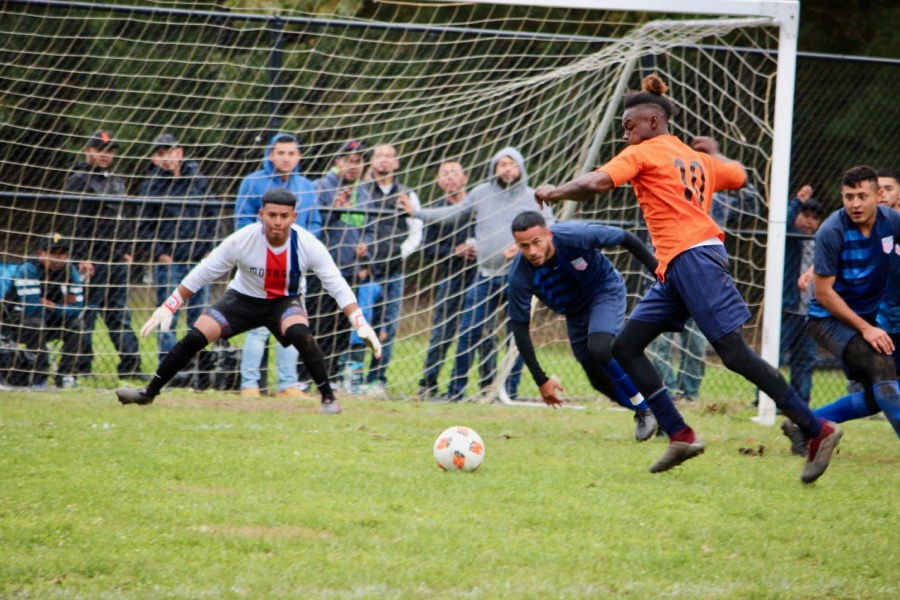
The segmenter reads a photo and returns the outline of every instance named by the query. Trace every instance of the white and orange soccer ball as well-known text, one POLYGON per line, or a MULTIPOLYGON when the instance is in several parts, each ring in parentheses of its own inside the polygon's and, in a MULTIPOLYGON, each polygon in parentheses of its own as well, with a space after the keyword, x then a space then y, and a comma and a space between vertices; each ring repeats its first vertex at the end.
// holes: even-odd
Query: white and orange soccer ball
POLYGON ((463 426, 455 426, 447 429, 439 435, 434 444, 433 453, 439 467, 446 471, 475 471, 482 463, 485 456, 485 447, 482 439, 479 434, 470 428, 463 426))

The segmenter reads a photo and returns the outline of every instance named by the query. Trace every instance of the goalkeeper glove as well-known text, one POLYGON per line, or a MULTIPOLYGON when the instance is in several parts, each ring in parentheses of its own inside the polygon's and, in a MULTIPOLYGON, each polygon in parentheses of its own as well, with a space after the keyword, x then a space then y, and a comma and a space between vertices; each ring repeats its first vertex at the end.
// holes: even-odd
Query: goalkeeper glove
POLYGON ((141 333, 142 337, 146 337, 158 326, 163 333, 169 331, 176 310, 180 307, 184 300, 177 288, 168 299, 159 307, 155 311, 142 328, 141 333))
POLYGON ((357 334, 371 349, 376 359, 380 359, 382 354, 381 347, 381 343, 372 327, 366 321, 361 309, 356 309, 349 317, 351 323, 357 334))

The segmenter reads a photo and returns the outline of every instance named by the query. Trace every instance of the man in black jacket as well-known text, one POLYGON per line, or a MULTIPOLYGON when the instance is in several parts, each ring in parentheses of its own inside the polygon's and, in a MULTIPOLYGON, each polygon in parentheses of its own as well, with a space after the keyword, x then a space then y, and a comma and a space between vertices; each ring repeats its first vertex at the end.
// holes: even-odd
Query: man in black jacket
POLYGON ((73 166, 64 186, 64 193, 83 195, 78 201, 64 200, 59 210, 57 227, 64 237, 72 239, 71 260, 78 262, 79 272, 86 282, 85 292, 87 309, 84 320, 87 340, 87 348, 79 367, 79 373, 90 373, 93 353, 90 341, 98 314, 102 315, 120 359, 116 369, 120 378, 140 377, 140 361, 138 339, 131 326, 131 312, 127 305, 128 268, 132 258, 134 235, 130 208, 124 201, 126 190, 125 179, 111 172, 110 168, 115 158, 117 146, 110 132, 101 130, 94 133, 83 148, 84 159, 73 166))
MULTIPOLYGON (((146 178, 139 188, 139 195, 150 199, 144 204, 139 225, 139 239, 149 246, 151 259, 155 263, 154 274, 158 304, 162 304, 186 275, 213 247, 219 213, 208 201, 210 197, 209 182, 201 172, 197 162, 184 159, 184 150, 175 137, 170 134, 163 134, 155 139, 146 178)), ((187 302, 187 324, 190 328, 201 313, 209 297, 208 285, 196 292, 187 302)), ((157 333, 160 361, 176 343, 175 323, 170 331, 157 333)))

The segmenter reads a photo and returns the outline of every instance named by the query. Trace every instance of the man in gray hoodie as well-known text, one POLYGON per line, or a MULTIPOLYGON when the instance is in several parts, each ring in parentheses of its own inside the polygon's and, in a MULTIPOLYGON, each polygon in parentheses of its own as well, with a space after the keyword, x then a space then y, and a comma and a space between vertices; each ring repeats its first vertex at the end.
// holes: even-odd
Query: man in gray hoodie
MULTIPOLYGON (((490 386, 496 373, 496 352, 488 352, 484 345, 495 346, 495 341, 491 332, 484 333, 485 325, 493 322, 494 317, 506 300, 507 277, 510 263, 518 251, 509 224, 515 216, 524 211, 541 210, 549 226, 555 221, 549 208, 540 209, 534 199, 533 189, 528 185, 528 176, 522 155, 516 148, 506 147, 495 154, 490 163, 488 180, 474 188, 461 204, 441 208, 415 209, 406 203, 401 206, 407 213, 427 223, 436 223, 466 215, 474 215, 475 226, 474 231, 476 256, 478 272, 473 286, 467 290, 456 359, 448 392, 448 400, 459 401, 464 396, 473 355, 477 348, 483 358, 480 368, 482 390, 490 386)), ((515 398, 523 364, 520 357, 506 386, 511 397, 515 398)))

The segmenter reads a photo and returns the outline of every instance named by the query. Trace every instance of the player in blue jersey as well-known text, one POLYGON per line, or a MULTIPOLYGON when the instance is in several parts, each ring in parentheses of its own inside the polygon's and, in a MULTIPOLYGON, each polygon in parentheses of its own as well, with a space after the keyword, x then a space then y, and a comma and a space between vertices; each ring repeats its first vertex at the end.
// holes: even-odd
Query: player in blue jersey
POLYGON ((554 312, 565 315, 568 335, 573 352, 594 388, 635 413, 635 440, 648 440, 655 432, 656 420, 640 392, 612 357, 611 347, 615 336, 623 325, 626 306, 626 289, 623 277, 600 251, 604 247, 622 246, 634 254, 653 274, 658 262, 647 247, 635 236, 619 228, 584 222, 558 223, 548 228, 544 217, 536 211, 525 211, 514 218, 511 227, 519 252, 512 263, 508 283, 508 312, 517 348, 540 390, 543 401, 554 408, 562 403, 556 391, 565 391, 560 383, 546 375, 538 362, 529 332, 531 299, 534 295, 554 312))
POLYGON ((896 368, 891 356, 895 349, 895 344, 890 335, 877 323, 876 318, 888 287, 888 273, 900 257, 900 213, 878 204, 881 195, 876 170, 865 166, 857 166, 844 173, 841 188, 843 207, 826 219, 817 233, 814 267, 815 298, 810 302, 808 330, 816 341, 842 360, 846 374, 863 385, 864 392, 846 396, 814 411, 816 415, 837 423, 872 415, 882 410, 900 437, 900 389, 896 380, 896 368))

